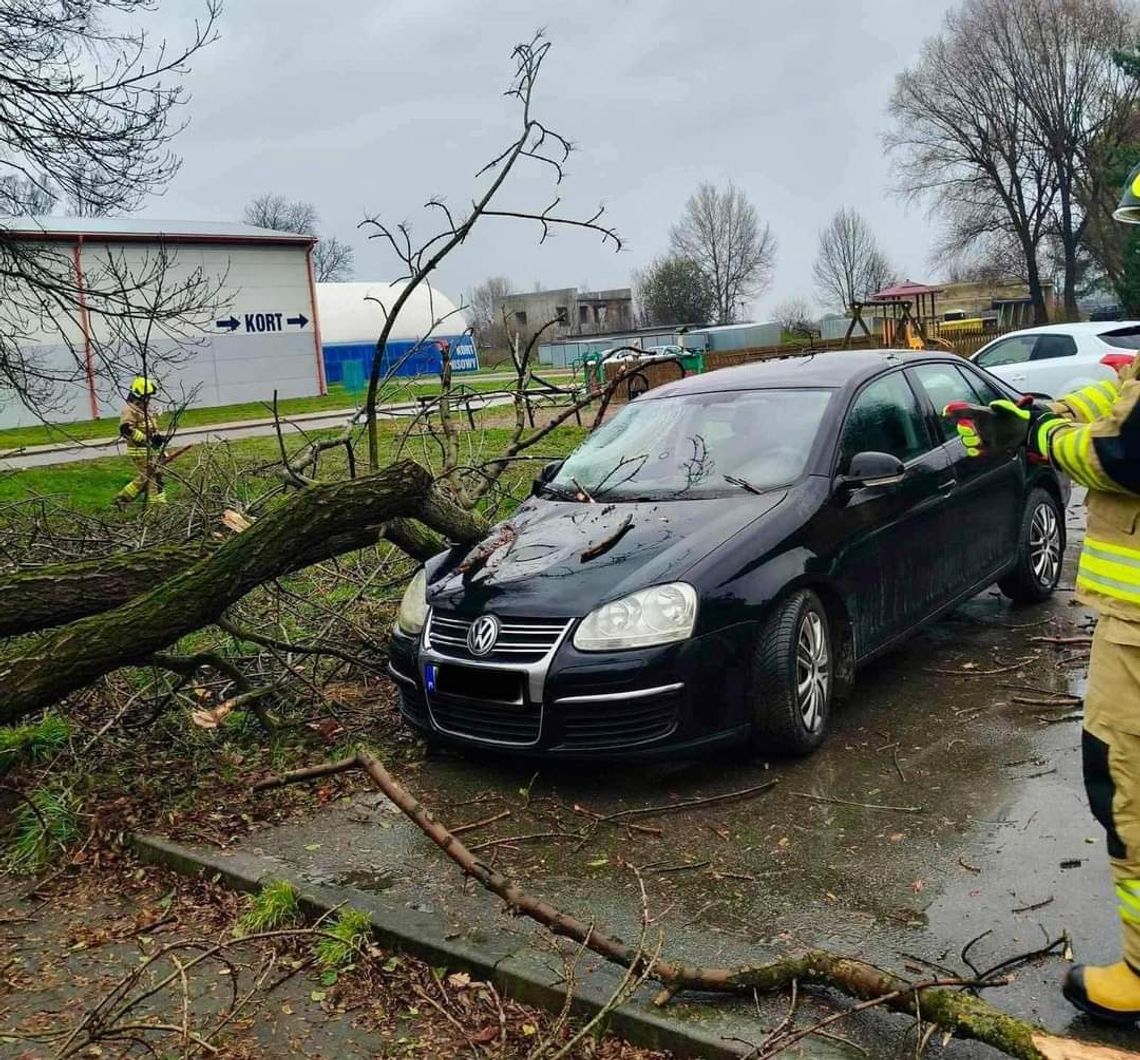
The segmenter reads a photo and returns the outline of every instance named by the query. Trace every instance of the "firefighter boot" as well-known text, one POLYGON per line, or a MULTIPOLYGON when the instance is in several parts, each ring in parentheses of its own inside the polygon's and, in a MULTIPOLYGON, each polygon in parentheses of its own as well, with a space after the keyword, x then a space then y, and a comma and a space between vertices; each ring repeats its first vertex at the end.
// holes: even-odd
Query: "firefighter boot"
POLYGON ((1097 1020, 1119 1024, 1133 1024, 1140 1019, 1140 975, 1126 962, 1122 961, 1112 965, 1104 966, 1076 965, 1068 971, 1063 987, 1063 994, 1072 1004, 1097 1020))

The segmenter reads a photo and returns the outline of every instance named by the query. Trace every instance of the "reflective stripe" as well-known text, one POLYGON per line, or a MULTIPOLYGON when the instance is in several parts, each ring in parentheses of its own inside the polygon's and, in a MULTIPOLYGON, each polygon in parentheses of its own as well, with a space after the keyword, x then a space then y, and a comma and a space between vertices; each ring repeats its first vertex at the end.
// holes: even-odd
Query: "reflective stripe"
POLYGON ((1130 911, 1123 905, 1118 905, 1118 914, 1121 920, 1129 924, 1140 924, 1140 913, 1134 913, 1130 911))
POLYGON ((132 482, 122 488, 119 492, 119 496, 128 499, 133 499, 138 496, 141 489, 132 482))
POLYGON ((1140 923, 1140 893, 1137 893, 1137 881, 1118 881, 1115 887, 1115 892, 1119 902, 1118 911, 1122 919, 1131 923, 1140 923))
POLYGON ((1107 415, 1111 412, 1114 401, 1110 398, 1097 386, 1091 386, 1082 390, 1082 395, 1095 407, 1099 416, 1103 416, 1107 415))
POLYGON ((1063 401, 1073 407, 1082 422, 1089 423, 1098 418, 1092 407, 1084 400, 1088 396, 1091 400, 1091 395, 1082 395, 1081 392, 1075 392, 1066 396, 1063 401))
MULTIPOLYGON (((1080 560, 1077 582, 1078 587, 1131 603, 1140 604, 1140 551, 1094 539, 1086 539, 1080 560)), ((1140 882, 1135 882, 1137 896, 1140 900, 1140 882)))
POLYGON ((140 448, 132 446, 128 446, 126 449, 126 455, 133 458, 145 458, 148 454, 149 450, 145 448, 140 448))
POLYGON ((1113 404, 1119 398, 1121 391, 1120 384, 1113 380, 1102 380, 1093 385, 1103 392, 1113 404))
POLYGON ((1057 430, 1066 425, 1066 421, 1060 418, 1057 418, 1048 420, 1042 424, 1038 431, 1036 442, 1038 451, 1043 455, 1048 456, 1050 451, 1049 446, 1051 435, 1057 430))
POLYGON ((1103 558, 1107 558, 1119 563, 1140 567, 1140 549, 1134 549, 1127 546, 1114 544, 1094 538, 1086 538, 1084 548, 1087 553, 1103 558))

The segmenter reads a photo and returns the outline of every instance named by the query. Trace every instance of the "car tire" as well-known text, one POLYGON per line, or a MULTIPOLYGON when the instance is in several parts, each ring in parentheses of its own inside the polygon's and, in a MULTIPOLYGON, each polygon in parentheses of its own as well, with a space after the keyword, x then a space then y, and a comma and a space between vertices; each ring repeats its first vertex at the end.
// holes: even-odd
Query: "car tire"
POLYGON ((780 603, 761 629, 750 687, 752 722, 751 742, 755 751, 803 755, 811 753, 823 742, 829 725, 834 691, 834 659, 830 625, 825 607, 815 593, 805 590, 796 593, 780 603))
POLYGON ((1033 488, 1028 497, 1019 531, 1018 556, 1015 568, 998 583, 999 589, 1011 600, 1018 603, 1037 603, 1048 599, 1053 593, 1060 579, 1065 547, 1065 531, 1064 516, 1058 501, 1050 492, 1042 488, 1033 488))

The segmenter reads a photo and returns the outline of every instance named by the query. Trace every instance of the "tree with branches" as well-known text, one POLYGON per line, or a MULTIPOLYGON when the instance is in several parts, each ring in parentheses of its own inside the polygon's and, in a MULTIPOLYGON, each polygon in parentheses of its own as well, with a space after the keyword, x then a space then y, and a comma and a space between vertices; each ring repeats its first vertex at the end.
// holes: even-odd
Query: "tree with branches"
POLYGON ((256 227, 319 237, 313 253, 313 268, 317 282, 339 282, 351 279, 354 270, 355 252, 349 244, 336 236, 325 238, 319 236, 319 216, 315 206, 310 202, 302 200, 290 200, 280 194, 266 193, 256 197, 247 204, 242 215, 245 222, 256 227))
POLYGON ((498 350, 505 349, 508 344, 508 332, 503 320, 503 302, 513 289, 510 280, 503 276, 491 276, 471 289, 467 296, 470 322, 476 339, 480 346, 498 350))
POLYGON ((680 221, 670 230, 670 242, 674 254, 695 262, 713 289, 718 323, 732 323, 746 305, 770 286, 775 263, 776 240, 767 224, 761 224, 756 210, 743 191, 731 182, 723 190, 710 183, 702 183, 687 202, 680 221))
POLYGON ((636 294, 643 326, 666 326, 693 323, 706 323, 715 318, 717 311, 717 300, 715 288, 696 261, 690 258, 672 255, 655 258, 646 269, 635 277, 636 294))
MULTIPOLYGON (((40 213, 58 197, 99 213, 130 211, 169 181, 180 165, 169 144, 181 126, 177 113, 188 98, 181 82, 194 56, 215 39, 219 0, 203 0, 202 15, 181 47, 151 37, 145 26, 156 5, 152 0, 10 0, 0 15, 0 89, 5 101, 0 113, 0 212, 12 216, 40 213)), ((82 318, 108 314, 121 319, 139 310, 138 288, 124 288, 110 271, 94 270, 80 292, 71 255, 0 225, 0 400, 14 396, 36 412, 52 401, 62 384, 81 378, 87 366, 78 354, 63 362, 45 359, 43 346, 26 338, 53 329, 64 333, 82 318)))
POLYGON ((822 302, 845 310, 855 302, 866 300, 869 295, 889 285, 893 277, 893 271, 865 218, 855 209, 844 207, 837 211, 819 235, 817 256, 813 265, 813 274, 822 302))

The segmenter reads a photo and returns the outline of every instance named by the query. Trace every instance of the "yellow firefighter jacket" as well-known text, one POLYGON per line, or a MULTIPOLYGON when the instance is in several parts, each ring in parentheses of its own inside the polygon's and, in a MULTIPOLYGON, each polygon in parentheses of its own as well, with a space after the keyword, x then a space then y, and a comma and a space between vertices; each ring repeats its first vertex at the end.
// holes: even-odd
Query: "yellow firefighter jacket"
POLYGON ((145 409, 143 403, 132 401, 125 401, 120 413, 120 434, 127 442, 126 454, 133 458, 141 458, 146 456, 151 436, 157 432, 160 408, 157 402, 147 401, 145 409))
POLYGON ((1087 530, 1076 582, 1079 600, 1103 615, 1140 624, 1140 414, 1140 355, 1121 372, 1120 382, 1103 381, 1062 397, 1052 407, 1054 413, 1036 422, 1030 444, 1073 479, 1089 489, 1087 530))

